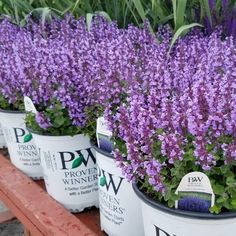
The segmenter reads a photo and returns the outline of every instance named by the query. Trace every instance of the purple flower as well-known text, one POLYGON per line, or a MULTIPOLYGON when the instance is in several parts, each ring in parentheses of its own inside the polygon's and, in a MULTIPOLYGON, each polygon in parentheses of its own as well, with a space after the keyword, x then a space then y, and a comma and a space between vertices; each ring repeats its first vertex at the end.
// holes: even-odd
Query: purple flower
POLYGON ((41 128, 46 130, 47 129, 51 127, 52 125, 48 117, 47 117, 41 112, 37 112, 36 116, 36 120, 38 124, 41 128))
MULTIPOLYGON (((108 104, 105 110, 105 116, 112 132, 126 143, 127 158, 118 159, 123 154, 116 150, 115 157, 119 160, 120 166, 128 179, 145 179, 151 187, 162 194, 166 192, 165 180, 171 183, 172 175, 183 163, 186 173, 197 170, 209 173, 222 164, 222 160, 230 166, 236 157, 235 147, 236 119, 236 93, 235 42, 232 36, 222 40, 220 31, 216 31, 207 37, 199 32, 194 32, 181 39, 177 42, 171 55, 167 58, 166 47, 167 40, 157 45, 152 42, 151 47, 148 43, 144 46, 139 44, 140 53, 138 65, 130 76, 125 79, 125 89, 118 92, 127 94, 124 101, 117 102, 116 106, 108 104), (160 170, 156 163, 163 165, 160 170), (223 151, 222 144, 227 141, 231 144, 225 143, 223 151)), ((111 81, 115 82, 113 77, 107 77, 111 81)))

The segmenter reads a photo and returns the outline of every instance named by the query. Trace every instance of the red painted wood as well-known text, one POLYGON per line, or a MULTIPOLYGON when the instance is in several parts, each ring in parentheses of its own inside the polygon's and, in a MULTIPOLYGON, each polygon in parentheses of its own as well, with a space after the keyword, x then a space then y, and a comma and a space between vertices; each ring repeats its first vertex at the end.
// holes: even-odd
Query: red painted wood
POLYGON ((101 236, 105 234, 100 231, 98 210, 93 209, 84 213, 81 213, 74 215, 70 213, 62 206, 54 200, 45 192, 43 182, 41 181, 37 184, 12 165, 9 161, 0 154, 0 198, 13 213, 25 226, 31 233, 33 235, 42 236, 40 235, 49 236, 88 236, 96 235, 101 236))
POLYGON ((14 203, 10 197, 11 196, 6 195, 5 193, 1 191, 1 186, 0 188, 0 197, 1 199, 4 203, 14 214, 22 223, 31 229, 32 234, 39 236, 46 236, 40 230, 31 220, 31 219, 27 217, 23 211, 23 209, 21 209, 14 203))

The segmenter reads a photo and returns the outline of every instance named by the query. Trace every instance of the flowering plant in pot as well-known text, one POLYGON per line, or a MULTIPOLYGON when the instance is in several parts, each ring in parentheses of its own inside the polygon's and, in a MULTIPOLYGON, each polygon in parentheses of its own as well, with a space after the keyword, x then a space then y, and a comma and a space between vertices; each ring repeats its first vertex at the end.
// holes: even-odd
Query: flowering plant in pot
MULTIPOLYGON (((107 128, 107 123, 115 129, 117 120, 115 115, 121 104, 126 102, 130 95, 139 91, 147 90, 145 80, 149 78, 153 64, 148 63, 150 55, 156 58, 156 65, 160 66, 162 62, 160 58, 167 56, 164 52, 168 50, 169 34, 161 35, 163 39, 163 43, 158 44, 157 40, 149 31, 147 25, 143 30, 132 26, 125 30, 117 31, 114 27, 111 31, 115 33, 115 38, 110 37, 98 42, 95 52, 95 59, 94 66, 96 71, 96 76, 88 86, 91 96, 93 107, 99 107, 99 111, 104 114, 104 119, 98 118, 97 134, 103 134, 108 136, 113 134, 107 128)), ((102 136, 97 135, 99 140, 100 146, 94 146, 95 151, 98 164, 100 212, 101 226, 108 234, 125 235, 143 235, 143 230, 141 218, 141 213, 137 214, 137 212, 140 208, 138 200, 133 191, 132 186, 124 177, 120 169, 116 166, 110 142, 119 141, 113 136, 110 141, 102 136), (116 199, 117 204, 110 199, 116 199), (115 207, 118 210, 114 212, 115 207)))
POLYGON ((26 120, 26 124, 33 136, 40 154, 47 189, 48 193, 70 210, 74 212, 81 211, 85 208, 93 206, 98 206, 97 181, 97 172, 96 159, 91 148, 89 138, 89 134, 93 133, 95 128, 94 121, 90 119, 87 111, 90 106, 89 94, 86 89, 88 82, 94 75, 90 69, 90 65, 93 61, 93 54, 96 37, 100 37, 99 32, 94 33, 88 31, 84 19, 75 20, 69 16, 62 21, 52 22, 46 35, 35 49, 37 51, 32 55, 37 55, 34 61, 32 58, 31 73, 29 74, 33 77, 32 84, 37 84, 30 90, 25 90, 24 94, 31 98, 36 107, 36 111, 27 113, 26 120))
POLYGON ((217 31, 208 37, 198 34, 192 34, 179 41, 169 59, 159 67, 152 67, 155 72, 148 82, 153 84, 152 88, 147 94, 139 92, 129 96, 128 103, 120 107, 116 117, 119 123, 115 132, 119 140, 115 154, 116 159, 127 179, 139 183, 134 186, 135 191, 142 200, 142 208, 146 235, 157 235, 161 232, 165 235, 189 235, 189 229, 192 235, 222 235, 227 232, 230 236, 235 223, 232 218, 236 218, 235 207, 235 199, 236 195, 235 188, 236 181, 235 174, 235 77, 235 42, 231 37, 221 40, 217 31), (176 192, 183 177, 191 172, 205 174, 209 179, 216 199, 212 208, 208 200, 204 201, 191 195, 183 200, 176 192), (176 200, 179 200, 179 205, 182 209, 170 209, 175 206, 176 200), (214 223, 214 230, 210 226, 214 223))
POLYGON ((21 88, 23 84, 23 76, 19 69, 21 66, 21 56, 27 57, 27 49, 23 55, 19 52, 31 46, 32 40, 32 36, 31 32, 23 28, 18 27, 10 23, 6 20, 2 20, 0 23, 0 32, 1 30, 0 42, 1 46, 0 51, 0 56, 1 60, 0 71, 1 76, 0 81, 0 118, 3 131, 8 148, 11 160, 12 163, 30 177, 37 178, 42 178, 42 172, 40 164, 40 160, 37 154, 35 146, 33 142, 32 137, 26 129, 24 122, 25 113, 24 112, 23 93, 21 88))

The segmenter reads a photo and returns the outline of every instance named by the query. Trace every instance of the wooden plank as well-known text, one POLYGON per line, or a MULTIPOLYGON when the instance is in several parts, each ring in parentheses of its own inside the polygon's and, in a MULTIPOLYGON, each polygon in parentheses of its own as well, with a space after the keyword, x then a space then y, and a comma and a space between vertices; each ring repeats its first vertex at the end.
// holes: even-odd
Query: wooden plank
POLYGON ((54 200, 40 187, 33 181, 16 168, 0 154, 0 197, 16 216, 33 235, 42 236, 40 235, 49 236, 78 236, 78 235, 82 236, 105 235, 99 229, 97 211, 93 211, 84 213, 77 214, 77 217, 68 212, 66 209, 54 200))
POLYGON ((29 218, 25 216, 24 212, 12 201, 10 197, 5 194, 5 193, 1 191, 1 186, 0 188, 0 197, 5 204, 14 214, 22 223, 23 224, 28 226, 35 235, 40 236, 45 236, 45 234, 44 234, 39 230, 37 226, 35 226, 29 218))
MULTIPOLYGON (((93 207, 93 208, 83 211, 84 212, 73 214, 79 219, 87 226, 93 231, 97 233, 99 235, 106 235, 105 233, 101 233, 100 230, 100 221, 99 212, 97 208, 93 207)), ((34 182, 37 183, 42 189, 46 191, 46 188, 43 180, 38 180, 34 182)))

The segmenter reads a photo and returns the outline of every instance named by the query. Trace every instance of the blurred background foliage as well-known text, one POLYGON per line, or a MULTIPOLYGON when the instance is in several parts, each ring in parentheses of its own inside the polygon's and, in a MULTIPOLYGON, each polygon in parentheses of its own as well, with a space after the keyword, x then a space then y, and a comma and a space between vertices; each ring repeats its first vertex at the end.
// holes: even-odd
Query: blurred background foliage
POLYGON ((236 0, 0 0, 0 11, 1 17, 9 17, 11 21, 19 25, 24 25, 29 17, 39 17, 43 23, 55 16, 62 17, 66 14, 71 13, 77 18, 81 16, 87 16, 87 19, 91 19, 94 14, 101 14, 109 19, 117 21, 119 27, 127 27, 130 23, 141 26, 145 20, 149 21, 153 31, 156 31, 159 25, 167 24, 168 23, 174 31, 180 34, 184 31, 194 26, 198 23, 204 26, 208 33, 210 32, 220 25, 224 30, 225 34, 236 34, 236 0))

